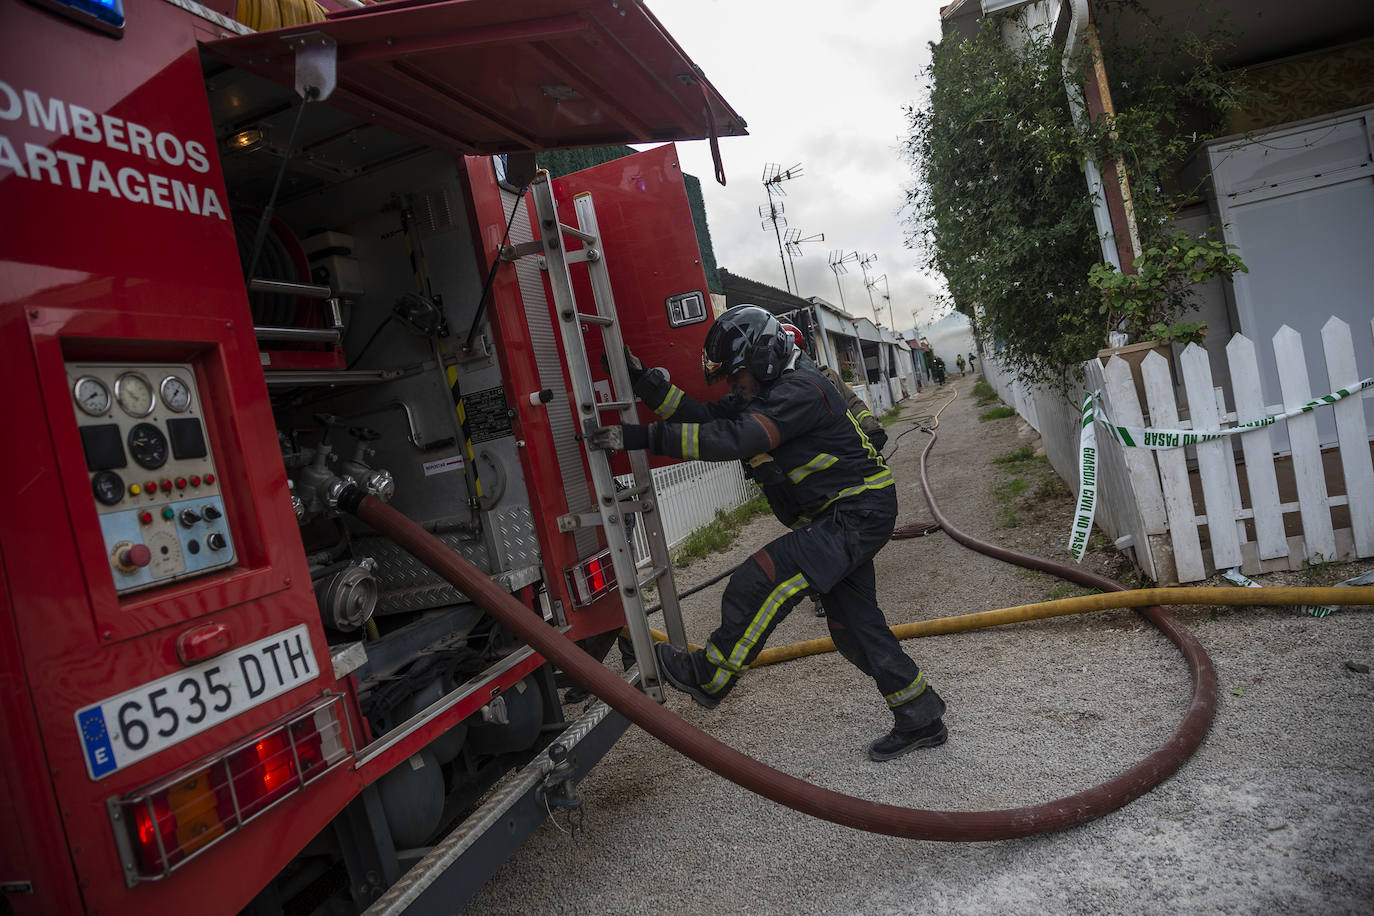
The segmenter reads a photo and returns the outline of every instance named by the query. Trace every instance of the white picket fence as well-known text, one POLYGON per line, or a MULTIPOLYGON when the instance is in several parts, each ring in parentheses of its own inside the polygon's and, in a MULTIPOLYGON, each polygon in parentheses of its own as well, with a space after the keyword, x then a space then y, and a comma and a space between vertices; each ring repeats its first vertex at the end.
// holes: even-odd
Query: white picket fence
MULTIPOLYGON (((690 461, 653 469, 652 474, 666 539, 670 550, 676 547, 693 532, 713 521, 718 510, 728 510, 748 502, 760 493, 756 485, 744 477, 741 462, 690 461)), ((635 554, 641 565, 648 562, 649 554, 648 545, 641 526, 636 526, 633 535, 635 554)), ((628 475, 617 479, 627 486, 633 485, 633 477, 628 475)))
MULTIPOLYGON (((1251 431, 1195 445, 1159 451, 1124 446, 1099 430, 1099 509, 1112 521, 1107 530, 1127 533, 1142 571, 1161 584, 1198 581, 1235 566, 1250 574, 1374 556, 1374 468, 1364 402, 1372 390, 1251 431), (1338 445, 1324 453, 1318 440, 1316 411, 1333 411, 1338 445), (1287 454, 1276 455, 1275 433, 1286 423, 1287 454), (1343 522, 1333 522, 1333 509, 1343 522)), ((1138 366, 1149 415, 1146 421, 1130 364, 1114 355, 1104 368, 1096 359, 1088 365, 1090 383, 1101 391, 1107 411, 1116 425, 1213 432, 1297 408, 1330 392, 1352 388, 1359 380, 1350 326, 1334 316, 1320 332, 1330 387, 1313 392, 1300 334, 1285 326, 1272 339, 1283 404, 1264 405, 1255 345, 1239 333, 1225 346, 1235 403, 1229 410, 1214 379, 1207 351, 1194 344, 1181 351, 1178 368, 1187 400, 1178 405, 1167 359, 1153 351, 1138 366)))

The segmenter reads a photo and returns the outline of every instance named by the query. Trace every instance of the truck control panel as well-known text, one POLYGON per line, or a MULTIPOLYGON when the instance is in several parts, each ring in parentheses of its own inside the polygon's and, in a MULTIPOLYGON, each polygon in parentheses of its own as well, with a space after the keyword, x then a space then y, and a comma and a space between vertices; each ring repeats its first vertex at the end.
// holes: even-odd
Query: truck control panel
POLYGON ((92 492, 117 592, 125 594, 234 565, 237 557, 205 424, 194 367, 189 364, 98 364, 71 361, 66 368, 92 492))

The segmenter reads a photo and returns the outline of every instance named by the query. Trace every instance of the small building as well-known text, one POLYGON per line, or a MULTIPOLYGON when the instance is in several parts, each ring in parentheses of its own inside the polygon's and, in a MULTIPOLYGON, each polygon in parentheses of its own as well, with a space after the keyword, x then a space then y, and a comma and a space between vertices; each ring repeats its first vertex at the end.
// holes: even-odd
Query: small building
POLYGON ((721 269, 719 273, 727 307, 743 304, 757 305, 800 328, 810 343, 809 348, 818 364, 835 368, 876 415, 886 411, 918 389, 918 378, 910 349, 904 339, 864 318, 858 318, 818 297, 805 298, 721 269))

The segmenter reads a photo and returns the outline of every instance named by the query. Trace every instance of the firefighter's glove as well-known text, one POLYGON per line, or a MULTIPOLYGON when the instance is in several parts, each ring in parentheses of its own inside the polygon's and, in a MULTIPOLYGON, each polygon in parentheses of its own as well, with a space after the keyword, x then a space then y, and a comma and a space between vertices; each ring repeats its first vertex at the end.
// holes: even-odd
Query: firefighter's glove
POLYGON ((670 388, 667 372, 660 368, 646 369, 642 362, 626 346, 624 352, 626 364, 634 393, 650 405, 661 404, 666 397, 670 388))
POLYGON ((586 444, 591 448, 607 451, 622 450, 637 450, 646 448, 649 441, 648 426, 635 424, 599 427, 589 430, 585 435, 586 444))
POLYGON ((873 447, 879 451, 883 450, 888 441, 888 437, 885 429, 879 428, 867 434, 869 440, 873 447))
POLYGON ((646 370, 643 364, 632 352, 628 346, 623 347, 624 357, 631 383, 637 386, 640 380, 645 375, 646 370))

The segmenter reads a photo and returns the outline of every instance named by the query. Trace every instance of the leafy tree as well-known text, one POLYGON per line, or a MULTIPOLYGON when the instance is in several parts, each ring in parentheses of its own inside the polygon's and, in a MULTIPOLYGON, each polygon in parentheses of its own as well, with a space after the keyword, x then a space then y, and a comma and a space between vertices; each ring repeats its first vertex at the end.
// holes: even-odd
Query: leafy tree
MULTIPOLYGON (((908 244, 924 253, 924 265, 943 274, 953 307, 969 315, 1011 368, 1026 382, 1058 384, 1100 349, 1122 315, 1088 279, 1100 260, 1100 248, 1081 164, 1088 153, 1101 162, 1121 160, 1127 167, 1142 244, 1149 249, 1169 248, 1174 206, 1196 190, 1179 188, 1173 177, 1181 164, 1237 103, 1236 80, 1216 69, 1211 59, 1220 40, 1137 31, 1129 47, 1104 35, 1117 114, 1075 127, 1067 101, 1062 52, 1046 29, 1031 30, 1024 44, 1012 47, 1003 40, 998 17, 986 17, 974 39, 952 35, 934 45, 927 73, 930 102, 907 110, 909 134, 903 147, 917 178, 907 192, 908 244)), ((1070 69, 1081 86, 1092 46, 1084 43, 1070 69)), ((1175 314, 1152 314, 1150 323, 1171 327, 1175 314)))

